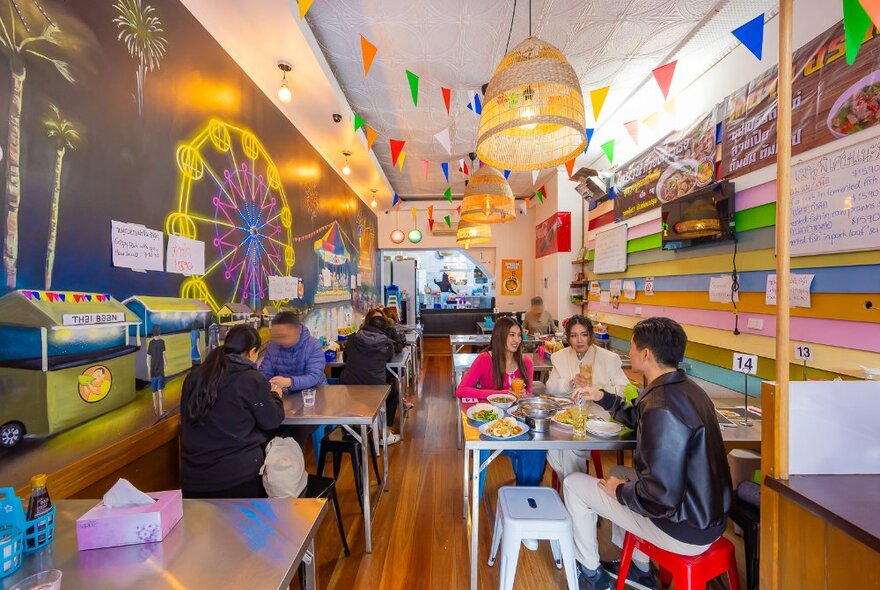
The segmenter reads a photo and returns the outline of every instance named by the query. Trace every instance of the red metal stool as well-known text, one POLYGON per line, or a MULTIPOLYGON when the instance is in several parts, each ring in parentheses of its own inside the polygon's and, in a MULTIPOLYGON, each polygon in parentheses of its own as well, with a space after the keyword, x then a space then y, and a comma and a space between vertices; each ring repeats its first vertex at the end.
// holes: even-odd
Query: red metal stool
POLYGON ((667 588, 674 582, 676 590, 704 590, 709 581, 725 573, 728 577, 730 590, 740 590, 734 545, 727 539, 722 536, 703 553, 697 556, 685 556, 666 551, 630 533, 626 533, 617 584, 617 590, 624 590, 628 571, 634 550, 638 549, 658 564, 661 573, 662 587, 667 588))
MULTIPOLYGON (((597 478, 604 479, 604 475, 601 457, 601 451, 595 450, 591 452, 591 458, 597 478)), ((551 484, 553 488, 557 493, 561 493, 561 483, 558 479, 555 470, 551 470, 551 484)), ((589 469, 589 462, 587 465, 587 469, 589 469)))

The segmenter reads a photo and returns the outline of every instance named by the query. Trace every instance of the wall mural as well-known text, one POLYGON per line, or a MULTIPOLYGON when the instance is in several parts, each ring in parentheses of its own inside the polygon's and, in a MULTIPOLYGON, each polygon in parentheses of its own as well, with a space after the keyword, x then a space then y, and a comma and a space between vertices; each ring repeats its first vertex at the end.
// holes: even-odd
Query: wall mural
POLYGON ((291 275, 303 278, 302 297, 289 303, 307 313, 307 322, 316 334, 328 336, 379 300, 376 258, 376 217, 177 0, 0 0, 0 106, 0 171, 4 195, 2 283, 6 290, 33 289, 110 293, 119 301, 133 295, 183 296, 204 300, 215 311, 228 302, 245 304, 256 310, 268 304, 268 275, 291 275), (189 277, 159 272, 136 272, 111 266, 110 220, 140 224, 172 234, 206 242, 205 275, 189 277))

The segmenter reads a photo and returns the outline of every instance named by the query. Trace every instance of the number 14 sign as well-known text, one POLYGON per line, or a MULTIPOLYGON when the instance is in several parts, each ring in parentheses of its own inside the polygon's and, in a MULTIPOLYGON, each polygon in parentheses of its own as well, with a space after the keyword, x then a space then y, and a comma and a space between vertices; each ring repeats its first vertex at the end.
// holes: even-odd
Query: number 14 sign
POLYGON ((758 359, 756 355, 750 355, 739 353, 733 353, 733 364, 732 369, 737 372, 743 373, 749 375, 756 375, 758 359))

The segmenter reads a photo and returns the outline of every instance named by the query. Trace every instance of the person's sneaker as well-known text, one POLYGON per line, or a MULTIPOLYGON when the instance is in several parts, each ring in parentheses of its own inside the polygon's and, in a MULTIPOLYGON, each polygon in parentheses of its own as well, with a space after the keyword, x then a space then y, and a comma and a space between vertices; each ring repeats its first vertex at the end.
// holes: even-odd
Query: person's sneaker
POLYGON ((392 432, 389 432, 386 438, 386 441, 387 445, 393 445, 399 443, 401 439, 400 435, 392 432))
POLYGON ((522 539, 522 544, 528 549, 535 552, 538 548, 538 541, 535 539, 522 539))
MULTIPOLYGON (((627 573, 627 585, 638 590, 656 590, 656 585, 655 577, 651 571, 643 571, 632 561, 627 573)), ((620 560, 608 562, 601 562, 602 567, 613 579, 617 580, 620 568, 620 560)))
POLYGON ((609 590, 611 587, 611 579, 608 573, 601 566, 596 570, 592 571, 588 570, 579 563, 577 569, 579 590, 609 590))

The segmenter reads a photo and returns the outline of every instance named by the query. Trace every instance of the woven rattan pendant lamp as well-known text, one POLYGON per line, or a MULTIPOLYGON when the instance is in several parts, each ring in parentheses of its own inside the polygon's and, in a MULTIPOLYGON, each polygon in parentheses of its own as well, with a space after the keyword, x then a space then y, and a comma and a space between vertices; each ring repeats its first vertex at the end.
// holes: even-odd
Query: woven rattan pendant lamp
POLYGON ((584 102, 580 83, 576 73, 560 50, 531 34, 531 7, 529 9, 529 37, 517 45, 502 58, 486 88, 483 108, 479 126, 476 151, 481 161, 500 169, 528 171, 555 167, 568 161, 582 153, 586 146, 584 102))
POLYGON ((456 237, 456 243, 467 249, 472 245, 484 244, 490 241, 492 237, 491 226, 485 224, 481 224, 465 221, 461 221, 458 226, 456 237))
POLYGON ((503 223, 516 218, 514 196, 510 187, 502 172, 490 166, 484 166, 472 172, 471 178, 465 188, 460 215, 462 221, 480 224, 486 224, 503 223))

